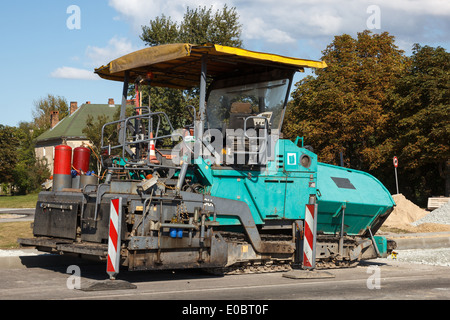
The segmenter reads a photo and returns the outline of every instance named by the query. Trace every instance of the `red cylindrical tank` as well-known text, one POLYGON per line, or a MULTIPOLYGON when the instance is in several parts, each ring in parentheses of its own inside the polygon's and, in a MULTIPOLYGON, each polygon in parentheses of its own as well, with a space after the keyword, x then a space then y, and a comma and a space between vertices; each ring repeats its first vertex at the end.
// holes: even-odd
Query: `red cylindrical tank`
POLYGON ((91 152, 90 149, 82 146, 81 146, 74 149, 73 158, 73 166, 76 170, 80 170, 84 173, 86 173, 89 169, 90 156, 91 152))
POLYGON ((60 145, 55 147, 54 168, 54 175, 60 174, 65 175, 70 175, 71 173, 72 153, 72 149, 70 146, 64 145, 60 145))

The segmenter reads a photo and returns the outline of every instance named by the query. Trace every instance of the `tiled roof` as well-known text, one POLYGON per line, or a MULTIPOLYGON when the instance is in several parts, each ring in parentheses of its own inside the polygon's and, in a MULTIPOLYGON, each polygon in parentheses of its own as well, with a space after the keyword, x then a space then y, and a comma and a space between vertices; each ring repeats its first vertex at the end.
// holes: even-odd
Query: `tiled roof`
POLYGON ((46 131, 36 139, 36 143, 57 139, 84 139, 86 138, 82 131, 85 128, 88 115, 92 115, 95 120, 100 115, 106 115, 110 118, 111 122, 114 114, 121 105, 115 105, 111 107, 107 104, 82 104, 74 113, 60 121, 55 127, 46 131))

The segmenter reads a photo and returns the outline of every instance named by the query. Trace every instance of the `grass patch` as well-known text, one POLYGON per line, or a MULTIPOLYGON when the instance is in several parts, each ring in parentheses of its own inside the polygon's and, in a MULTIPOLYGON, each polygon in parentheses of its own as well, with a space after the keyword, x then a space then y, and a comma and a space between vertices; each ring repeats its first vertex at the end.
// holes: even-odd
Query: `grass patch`
POLYGON ((38 195, 37 193, 35 194, 24 195, 18 196, 0 196, 0 208, 35 208, 38 199, 38 195))
POLYGON ((6 222, 0 223, 0 249, 17 249, 20 247, 16 240, 19 238, 32 238, 33 234, 30 221, 24 221, 22 222, 6 222))

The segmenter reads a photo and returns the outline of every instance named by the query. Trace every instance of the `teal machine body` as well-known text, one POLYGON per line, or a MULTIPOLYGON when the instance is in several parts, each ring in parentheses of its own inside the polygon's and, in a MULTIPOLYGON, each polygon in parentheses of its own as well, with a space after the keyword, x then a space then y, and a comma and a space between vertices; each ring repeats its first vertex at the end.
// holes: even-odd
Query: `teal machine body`
MULTIPOLYGON (((274 221, 305 219, 305 206, 310 202, 310 195, 316 195, 318 208, 317 223, 317 233, 327 235, 339 235, 343 226, 343 233, 350 236, 369 236, 369 229, 373 234, 377 231, 394 207, 395 203, 389 192, 378 179, 367 173, 360 171, 318 162, 315 154, 297 143, 304 140, 297 137, 297 142, 281 139, 277 141, 274 158, 263 170, 237 170, 230 168, 215 168, 209 163, 197 160, 198 167, 210 188, 209 192, 213 196, 242 201, 248 205, 256 224, 261 226, 274 221)), ((236 218, 218 216, 218 220, 221 225, 239 226, 241 222, 236 218)), ((380 244, 381 254, 386 251, 386 245, 380 244)))

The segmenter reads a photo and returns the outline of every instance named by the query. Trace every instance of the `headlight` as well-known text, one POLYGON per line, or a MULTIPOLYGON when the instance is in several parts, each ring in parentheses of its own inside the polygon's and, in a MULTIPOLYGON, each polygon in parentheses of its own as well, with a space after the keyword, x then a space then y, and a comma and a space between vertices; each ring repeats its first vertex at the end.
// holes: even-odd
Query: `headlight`
POLYGON ((303 167, 308 168, 311 166, 312 161, 310 157, 311 156, 309 156, 305 154, 303 154, 300 159, 300 163, 303 167))

